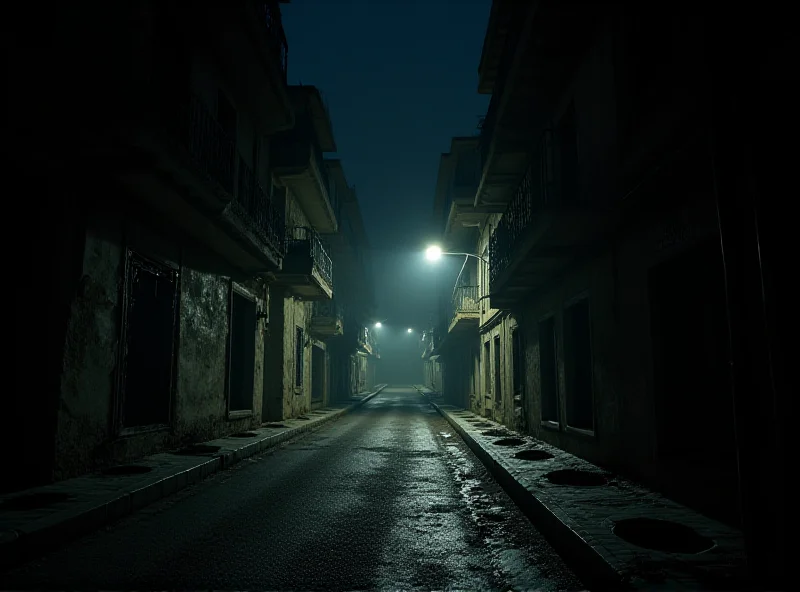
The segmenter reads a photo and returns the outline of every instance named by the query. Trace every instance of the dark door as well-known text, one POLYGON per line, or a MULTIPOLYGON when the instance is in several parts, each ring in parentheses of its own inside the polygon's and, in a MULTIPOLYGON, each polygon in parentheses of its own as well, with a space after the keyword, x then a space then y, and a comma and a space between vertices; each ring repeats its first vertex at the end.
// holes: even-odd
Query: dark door
POLYGON ((231 306, 229 335, 228 406, 229 411, 248 411, 253 409, 254 387, 255 353, 256 327, 257 329, 255 301, 231 288, 231 306))
POLYGON ((129 250, 127 260, 122 366, 123 370, 119 428, 126 429, 170 424, 171 398, 173 387, 175 335, 176 331, 178 292, 178 272, 171 267, 149 260, 134 252, 129 250))
POLYGON ((313 402, 322 402, 324 395, 325 363, 325 351, 315 344, 312 348, 312 390, 311 397, 313 402))

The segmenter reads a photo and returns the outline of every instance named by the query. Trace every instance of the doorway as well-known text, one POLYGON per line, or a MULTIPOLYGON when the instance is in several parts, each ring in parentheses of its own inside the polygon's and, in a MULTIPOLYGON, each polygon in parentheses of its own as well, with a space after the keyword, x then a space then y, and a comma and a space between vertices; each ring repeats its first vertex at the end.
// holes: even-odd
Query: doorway
POLYGON ((312 345, 312 366, 311 370, 312 374, 312 383, 311 396, 312 406, 321 406, 324 398, 325 376, 325 350, 317 345, 312 345))
POLYGON ((231 292, 229 325, 228 374, 228 413, 247 411, 252 411, 254 394, 255 351, 256 331, 257 325, 255 300, 249 295, 241 292, 232 283, 231 292))
POLYGON ((126 256, 126 269, 122 331, 121 386, 118 401, 118 429, 121 433, 165 426, 170 424, 175 365, 174 353, 177 326, 178 288, 178 271, 170 266, 151 260, 129 249, 126 256))

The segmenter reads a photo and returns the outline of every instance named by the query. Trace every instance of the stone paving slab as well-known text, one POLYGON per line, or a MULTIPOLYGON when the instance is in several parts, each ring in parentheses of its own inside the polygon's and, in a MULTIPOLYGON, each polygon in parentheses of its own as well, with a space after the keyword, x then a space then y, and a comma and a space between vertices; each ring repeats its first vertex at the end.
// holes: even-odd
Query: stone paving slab
POLYGON ((740 589, 745 573, 744 539, 741 532, 673 501, 637 483, 617 476, 573 455, 530 436, 516 433, 502 425, 463 409, 436 403, 429 390, 418 386, 417 390, 444 416, 536 525, 565 557, 571 557, 578 568, 595 586, 658 589, 740 589), (667 552, 632 544, 616 535, 613 530, 623 520, 645 518, 668 521, 688 526, 701 536, 708 537, 710 548, 699 553, 667 552), (547 477, 550 472, 566 469, 585 471, 601 476, 601 484, 596 486, 560 485, 552 483, 547 477), (539 450, 553 456, 542 460, 524 460, 514 457, 521 450, 539 450), (504 437, 521 439, 524 443, 514 446, 503 446, 495 443, 504 437), (489 430, 504 430, 508 436, 484 435, 489 430))
POLYGON ((95 473, 32 489, 0 495, 0 568, 7 568, 101 527, 160 499, 176 492, 244 459, 280 444, 303 433, 317 429, 378 395, 387 385, 379 385, 375 391, 350 398, 351 402, 308 412, 306 421, 295 418, 281 421, 282 428, 264 427, 248 431, 255 436, 244 438, 227 436, 200 444, 221 447, 217 452, 195 455, 184 455, 168 452, 149 456, 130 464, 151 469, 144 473, 111 476, 95 473), (56 501, 38 508, 24 509, 3 508, 7 502, 33 495, 55 497, 56 501))

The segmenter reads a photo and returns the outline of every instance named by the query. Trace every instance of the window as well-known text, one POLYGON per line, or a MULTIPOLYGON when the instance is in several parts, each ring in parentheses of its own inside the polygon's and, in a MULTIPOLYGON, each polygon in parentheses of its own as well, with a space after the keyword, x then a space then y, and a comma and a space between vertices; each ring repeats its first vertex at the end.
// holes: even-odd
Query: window
POLYGON ((593 387, 589 300, 584 298, 567 307, 564 312, 564 352, 566 399, 566 417, 568 426, 579 429, 592 431, 594 427, 593 420, 593 387))
POLYGON ((500 347, 500 336, 498 335, 494 337, 494 392, 495 400, 498 401, 501 399, 501 370, 500 347))
POLYGON ((300 327, 296 327, 295 346, 295 387, 303 387, 304 367, 304 357, 305 345, 304 330, 300 327))
POLYGON ((490 341, 487 340, 484 344, 483 366, 484 374, 484 390, 487 397, 491 392, 491 365, 490 341))
POLYGON ((541 398, 540 405, 541 421, 558 424, 558 392, 555 323, 552 316, 538 322, 541 398))

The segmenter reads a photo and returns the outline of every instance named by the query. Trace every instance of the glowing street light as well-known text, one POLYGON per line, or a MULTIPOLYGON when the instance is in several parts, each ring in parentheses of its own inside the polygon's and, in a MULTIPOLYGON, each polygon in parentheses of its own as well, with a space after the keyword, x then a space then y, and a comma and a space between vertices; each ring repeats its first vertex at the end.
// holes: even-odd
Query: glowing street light
POLYGON ((413 329, 412 328, 408 328, 407 331, 408 334, 413 333, 413 329))
POLYGON ((425 253, 426 257, 430 261, 436 261, 441 258, 442 254, 442 248, 436 245, 432 245, 427 248, 425 253))
POLYGON ((376 328, 380 328, 382 327, 382 323, 380 322, 376 322, 374 326, 376 328))

